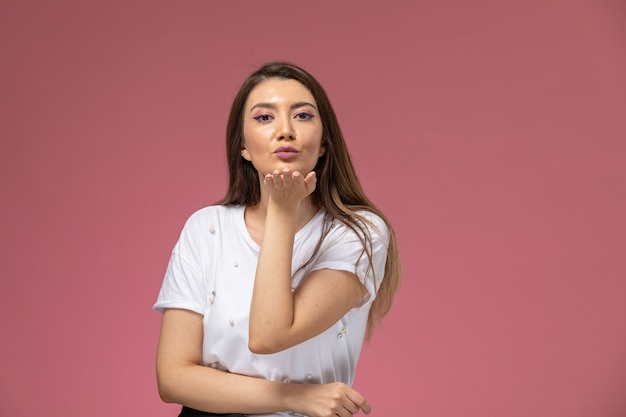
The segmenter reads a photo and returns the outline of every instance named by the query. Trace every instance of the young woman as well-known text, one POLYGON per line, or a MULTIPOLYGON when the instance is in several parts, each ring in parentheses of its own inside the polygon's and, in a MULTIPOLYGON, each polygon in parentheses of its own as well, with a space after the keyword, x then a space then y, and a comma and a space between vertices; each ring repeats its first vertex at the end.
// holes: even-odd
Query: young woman
POLYGON ((363 340, 389 309, 400 279, 400 265, 395 235, 390 224, 365 195, 357 179, 333 109, 322 87, 309 73, 290 63, 276 62, 266 64, 246 78, 233 103, 227 127, 228 191, 222 200, 193 214, 187 221, 172 254, 155 308, 164 313, 157 354, 157 376, 159 392, 163 401, 183 404, 181 416, 207 416, 228 413, 277 416, 302 415, 311 417, 350 416, 361 411, 369 414, 370 406, 362 395, 351 388, 363 340))

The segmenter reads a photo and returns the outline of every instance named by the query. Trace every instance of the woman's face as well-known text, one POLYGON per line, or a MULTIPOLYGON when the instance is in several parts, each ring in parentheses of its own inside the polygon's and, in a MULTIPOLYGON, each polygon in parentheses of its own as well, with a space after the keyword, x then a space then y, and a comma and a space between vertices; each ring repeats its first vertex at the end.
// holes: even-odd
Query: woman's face
POLYGON ((326 151, 322 145, 323 128, 314 97, 308 89, 298 81, 290 79, 270 78, 257 85, 250 93, 245 104, 243 118, 243 130, 244 144, 241 153, 242 157, 251 162, 258 172, 261 179, 267 174, 277 170, 298 171, 305 175, 312 171, 318 159, 326 151))

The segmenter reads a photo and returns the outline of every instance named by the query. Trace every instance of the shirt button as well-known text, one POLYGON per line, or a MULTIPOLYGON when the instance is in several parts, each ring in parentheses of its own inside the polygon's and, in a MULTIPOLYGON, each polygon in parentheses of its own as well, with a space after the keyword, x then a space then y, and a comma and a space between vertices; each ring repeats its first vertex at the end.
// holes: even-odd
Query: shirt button
POLYGON ((340 339, 343 338, 343 337, 346 332, 345 328, 343 326, 340 331, 340 332, 337 333, 337 337, 340 339))

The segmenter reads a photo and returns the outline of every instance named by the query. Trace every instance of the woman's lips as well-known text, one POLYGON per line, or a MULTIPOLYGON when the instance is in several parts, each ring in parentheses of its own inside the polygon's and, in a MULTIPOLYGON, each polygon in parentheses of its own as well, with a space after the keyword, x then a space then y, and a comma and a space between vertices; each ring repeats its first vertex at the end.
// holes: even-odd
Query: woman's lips
POLYGON ((278 147, 274 152, 274 153, 279 159, 284 160, 289 160, 294 158, 298 153, 297 149, 296 149, 292 147, 278 147))

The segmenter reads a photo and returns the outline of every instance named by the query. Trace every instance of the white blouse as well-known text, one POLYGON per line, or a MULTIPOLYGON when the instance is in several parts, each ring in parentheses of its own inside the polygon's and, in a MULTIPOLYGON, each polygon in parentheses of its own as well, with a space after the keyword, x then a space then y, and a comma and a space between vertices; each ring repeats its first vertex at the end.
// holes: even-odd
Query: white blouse
MULTIPOLYGON (((389 239, 387 226, 379 217, 369 212, 359 212, 375 224, 375 228, 368 226, 372 240, 373 270, 368 270, 368 259, 358 235, 336 219, 320 249, 311 262, 293 277, 292 288, 296 289, 302 279, 314 270, 323 269, 345 270, 355 273, 369 291, 362 302, 324 332, 302 343, 274 354, 254 354, 248 348, 248 322, 253 287, 260 246, 250 237, 244 221, 244 206, 217 206, 204 207, 192 215, 187 221, 173 250, 154 309, 161 312, 168 308, 187 309, 203 315, 204 332, 203 349, 203 364, 230 372, 286 382, 305 383, 326 383, 340 381, 352 386, 366 328, 370 307, 383 277, 389 239)), ((325 214, 321 210, 295 235, 292 268, 292 275, 309 259, 321 235, 325 214)), ((277 412, 276 416, 289 415, 277 412)))

